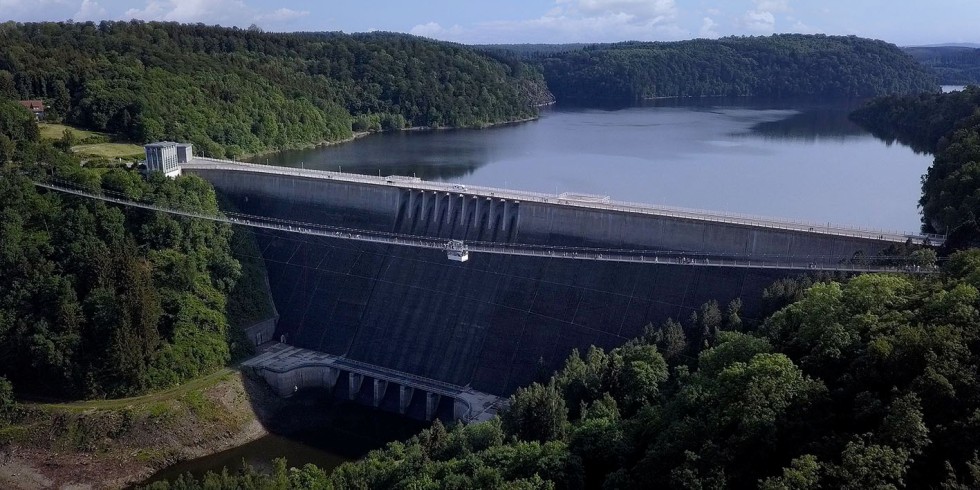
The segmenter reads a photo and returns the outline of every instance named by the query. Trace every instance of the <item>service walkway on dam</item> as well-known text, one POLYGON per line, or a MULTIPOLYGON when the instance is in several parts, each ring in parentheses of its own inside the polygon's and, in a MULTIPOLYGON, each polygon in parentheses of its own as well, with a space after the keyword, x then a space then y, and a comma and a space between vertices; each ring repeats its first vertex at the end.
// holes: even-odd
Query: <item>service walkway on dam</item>
POLYGON ((554 204, 573 207, 677 218, 836 236, 859 238, 897 243, 904 243, 911 239, 915 243, 928 243, 935 246, 942 245, 944 236, 882 230, 766 217, 630 202, 612 201, 608 196, 598 196, 572 193, 550 194, 489 187, 428 181, 413 177, 391 176, 377 176, 254 164, 200 157, 195 157, 180 166, 186 171, 217 169, 271 175, 281 175, 356 183, 397 187, 407 189, 445 193, 456 193, 496 199, 554 204))
MULTIPOLYGON (((847 262, 846 257, 828 256, 755 256, 712 254, 682 251, 558 246, 482 241, 465 243, 469 252, 573 260, 678 265, 702 267, 825 271, 853 273, 868 272, 895 272, 915 274, 931 274, 937 269, 890 265, 886 263, 873 263, 874 260, 884 261, 889 257, 866 257, 867 261, 860 263, 847 262)), ((226 212, 221 215, 210 215, 134 201, 107 191, 92 191, 76 188, 73 183, 50 178, 48 182, 35 182, 37 186, 51 190, 118 204, 182 216, 270 230, 345 240, 439 250, 446 250, 447 242, 441 238, 329 226, 312 223, 231 212, 226 212)))
POLYGON ((505 402, 503 398, 464 387, 316 351, 292 346, 282 343, 266 344, 260 354, 242 363, 243 367, 249 368, 264 378, 280 396, 287 397, 300 389, 321 388, 337 392, 340 388, 349 400, 364 399, 375 407, 381 407, 387 399, 403 415, 414 405, 418 405, 426 420, 431 420, 439 415, 440 409, 450 403, 453 419, 468 422, 478 422, 491 419, 505 402))

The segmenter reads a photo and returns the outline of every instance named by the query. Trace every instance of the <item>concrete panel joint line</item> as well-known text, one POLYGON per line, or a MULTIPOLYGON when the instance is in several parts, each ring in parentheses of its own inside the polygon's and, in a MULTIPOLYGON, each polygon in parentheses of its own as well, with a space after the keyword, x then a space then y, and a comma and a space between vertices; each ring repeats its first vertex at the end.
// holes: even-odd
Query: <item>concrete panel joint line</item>
POLYGON ((327 388, 332 390, 336 385, 338 379, 340 375, 340 370, 335 368, 330 368, 328 367, 324 373, 323 378, 324 384, 327 388))
POLYGON ((373 387, 373 405, 375 408, 379 407, 384 396, 387 388, 388 382, 380 379, 375 379, 373 387))
POLYGON ((480 200, 475 196, 473 197, 474 201, 473 222, 473 227, 478 226, 480 217, 480 200))
POLYGON ((464 420, 469 418, 471 414, 471 407, 466 403, 462 400, 458 399, 454 399, 453 412, 454 420, 464 420))
POLYGON ((503 210, 501 222, 501 231, 506 231, 506 223, 510 216, 509 211, 510 211, 509 202, 506 200, 502 199, 503 206, 503 210))
POLYGON ((489 197, 487 200, 488 204, 488 208, 487 215, 488 213, 487 224, 487 229, 492 229, 493 225, 493 221, 495 204, 489 197))
MULTIPOLYGON (((457 195, 447 194, 445 198, 446 200, 446 210, 444 214, 445 218, 445 223, 453 223, 456 219, 456 213, 457 215, 456 206, 457 195)), ((450 232, 452 229, 450 227, 450 232)))
POLYGON ((357 396, 360 391, 363 381, 364 376, 361 374, 350 372, 348 374, 349 388, 349 392, 348 394, 349 400, 354 400, 357 396))
POLYGON ((441 396, 435 393, 427 392, 426 395, 426 420, 432 420, 435 418, 439 403, 441 400, 441 396))
POLYGON ((415 390, 412 388, 407 386, 401 385, 399 387, 399 413, 404 414, 406 413, 410 404, 415 390))

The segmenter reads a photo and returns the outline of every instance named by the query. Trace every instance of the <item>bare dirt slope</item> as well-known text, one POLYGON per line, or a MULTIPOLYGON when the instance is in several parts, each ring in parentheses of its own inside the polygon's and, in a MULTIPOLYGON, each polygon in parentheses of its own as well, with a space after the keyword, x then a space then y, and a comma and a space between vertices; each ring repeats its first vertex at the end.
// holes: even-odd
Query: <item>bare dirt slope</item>
POLYGON ((120 488, 145 478, 157 470, 178 461, 200 457, 249 442, 267 434, 260 421, 279 401, 265 386, 232 369, 224 369, 169 390, 135 398, 62 404, 30 404, 20 424, 0 429, 0 489, 69 488, 120 488))

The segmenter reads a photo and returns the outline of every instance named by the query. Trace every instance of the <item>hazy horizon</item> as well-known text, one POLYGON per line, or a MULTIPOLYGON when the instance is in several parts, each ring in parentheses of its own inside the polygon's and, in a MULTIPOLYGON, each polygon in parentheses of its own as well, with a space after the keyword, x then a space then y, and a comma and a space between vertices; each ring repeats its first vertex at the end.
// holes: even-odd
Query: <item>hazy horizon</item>
POLYGON ((460 2, 444 0, 417 2, 385 0, 373 1, 369 12, 360 4, 259 0, 0 0, 0 21, 80 21, 121 20, 172 21, 244 28, 254 24, 270 32, 355 32, 390 31, 467 44, 583 44, 631 41, 671 41, 700 38, 787 33, 850 35, 884 40, 901 46, 974 43, 980 42, 972 20, 980 17, 980 3, 970 0, 935 0, 927 4, 902 2, 826 0, 818 4, 801 0, 613 0, 503 0, 496 2, 460 2))

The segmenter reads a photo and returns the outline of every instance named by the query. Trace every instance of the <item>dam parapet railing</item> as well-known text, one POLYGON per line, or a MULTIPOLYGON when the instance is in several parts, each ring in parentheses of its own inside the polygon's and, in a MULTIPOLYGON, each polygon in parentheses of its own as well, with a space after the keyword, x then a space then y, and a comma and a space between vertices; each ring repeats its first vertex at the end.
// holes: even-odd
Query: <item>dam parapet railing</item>
POLYGON ((745 214, 624 201, 615 201, 606 196, 566 192, 555 194, 454 183, 426 181, 416 177, 394 176, 379 176, 248 163, 202 157, 195 157, 181 167, 188 169, 218 169, 339 181, 405 188, 417 190, 471 195, 490 198, 532 202, 629 213, 644 214, 773 229, 902 243, 910 240, 914 243, 941 246, 945 241, 945 237, 940 235, 877 229, 745 214))
MULTIPOLYGON (((939 270, 935 267, 911 267, 903 257, 869 256, 855 262, 852 257, 842 257, 831 255, 814 255, 798 256, 755 254, 712 254, 684 251, 575 247, 482 241, 468 241, 464 243, 469 252, 576 260, 584 260, 694 266, 853 272, 893 272, 919 274, 932 274, 939 270)), ((283 219, 229 212, 214 215, 165 207, 153 204, 133 201, 115 192, 80 189, 70 182, 52 178, 45 182, 34 182, 37 186, 56 191, 118 204, 183 216, 257 228, 316 236, 444 251, 447 245, 444 238, 338 227, 283 219)))

